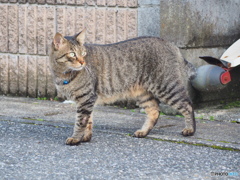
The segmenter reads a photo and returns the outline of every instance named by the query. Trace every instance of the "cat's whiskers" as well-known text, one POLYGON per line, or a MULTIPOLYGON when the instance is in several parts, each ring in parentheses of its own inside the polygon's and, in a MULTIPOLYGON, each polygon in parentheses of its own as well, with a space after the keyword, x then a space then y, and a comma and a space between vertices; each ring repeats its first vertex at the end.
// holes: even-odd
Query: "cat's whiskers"
POLYGON ((74 70, 71 69, 70 78, 71 79, 72 79, 74 70))
POLYGON ((93 75, 89 68, 86 66, 85 67, 85 68, 88 74, 91 76, 93 75))

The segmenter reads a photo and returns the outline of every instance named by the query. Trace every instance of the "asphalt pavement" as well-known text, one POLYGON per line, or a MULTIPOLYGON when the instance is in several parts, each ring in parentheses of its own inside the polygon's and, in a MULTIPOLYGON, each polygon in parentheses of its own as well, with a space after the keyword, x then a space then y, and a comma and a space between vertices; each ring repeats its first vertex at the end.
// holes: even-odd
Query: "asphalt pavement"
POLYGON ((141 127, 145 119, 145 114, 140 112, 139 109, 125 109, 116 107, 104 106, 99 106, 95 107, 93 116, 94 124, 93 138, 91 142, 83 143, 78 146, 69 146, 65 145, 65 139, 71 135, 73 128, 75 113, 75 105, 53 101, 39 100, 31 98, 24 98, 0 96, 0 179, 8 180, 35 179, 87 179, 161 179, 240 179, 240 108, 222 109, 212 108, 196 110, 197 131, 193 137, 182 137, 180 133, 184 126, 184 121, 183 117, 162 115, 155 127, 146 138, 135 138, 131 136, 135 131, 141 127))

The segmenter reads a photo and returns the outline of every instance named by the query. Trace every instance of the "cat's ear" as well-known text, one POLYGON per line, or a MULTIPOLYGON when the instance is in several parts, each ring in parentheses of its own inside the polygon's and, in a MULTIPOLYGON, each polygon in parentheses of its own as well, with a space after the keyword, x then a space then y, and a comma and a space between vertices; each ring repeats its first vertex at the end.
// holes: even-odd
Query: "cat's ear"
POLYGON ((84 28, 81 32, 76 35, 76 37, 75 37, 79 44, 82 45, 85 43, 86 28, 84 28))
POLYGON ((53 45, 55 50, 59 50, 64 44, 65 43, 65 39, 60 33, 56 33, 56 35, 54 37, 53 41, 53 45))

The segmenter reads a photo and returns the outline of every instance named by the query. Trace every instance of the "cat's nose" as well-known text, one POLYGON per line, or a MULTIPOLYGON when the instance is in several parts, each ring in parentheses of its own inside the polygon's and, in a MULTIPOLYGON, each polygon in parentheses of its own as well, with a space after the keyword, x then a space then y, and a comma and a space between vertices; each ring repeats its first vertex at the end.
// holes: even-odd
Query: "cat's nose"
POLYGON ((81 65, 85 64, 85 62, 83 58, 79 58, 77 59, 78 61, 81 65))

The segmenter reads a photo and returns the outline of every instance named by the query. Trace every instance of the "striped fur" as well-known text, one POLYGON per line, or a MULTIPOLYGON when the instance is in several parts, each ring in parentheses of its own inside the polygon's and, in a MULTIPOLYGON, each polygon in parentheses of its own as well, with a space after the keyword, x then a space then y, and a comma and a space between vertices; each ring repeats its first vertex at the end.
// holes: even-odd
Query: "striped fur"
POLYGON ((147 114, 147 118, 142 128, 133 134, 137 137, 145 137, 156 124, 160 110, 158 105, 159 101, 166 103, 176 109, 185 116, 185 127, 182 132, 183 136, 193 135, 196 129, 195 124, 194 114, 191 101, 187 93, 183 80, 183 72, 189 74, 189 79, 194 75, 194 71, 191 65, 182 56, 178 48, 172 44, 159 38, 151 37, 141 37, 113 44, 104 45, 84 44, 85 30, 80 33, 72 37, 64 37, 57 33, 54 38, 52 45, 52 50, 50 56, 52 72, 54 76, 57 89, 67 97, 77 102, 77 116, 72 137, 67 139, 66 144, 75 145, 81 142, 90 140, 92 135, 92 113, 94 104, 107 103, 111 103, 120 99, 132 99, 136 100, 139 106, 144 108, 147 114), (63 84, 66 80, 69 84, 63 84))

